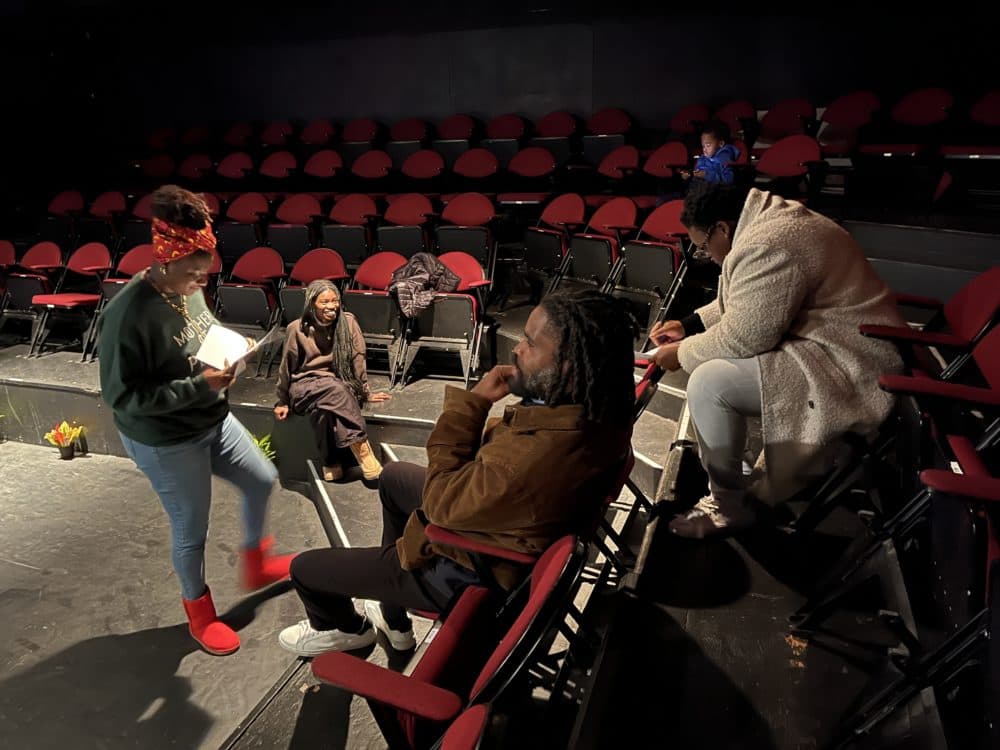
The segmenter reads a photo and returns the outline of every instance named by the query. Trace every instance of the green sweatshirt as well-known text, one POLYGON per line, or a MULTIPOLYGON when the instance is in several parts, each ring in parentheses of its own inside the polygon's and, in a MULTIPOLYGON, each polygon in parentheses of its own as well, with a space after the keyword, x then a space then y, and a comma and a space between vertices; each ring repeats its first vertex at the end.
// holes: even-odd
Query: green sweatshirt
POLYGON ((227 416, 229 409, 225 395, 211 389, 201 373, 206 367, 193 358, 200 345, 200 338, 215 321, 200 289, 187 298, 188 311, 193 323, 189 323, 139 274, 114 297, 104 310, 99 323, 99 353, 101 390, 104 401, 112 408, 116 425, 124 435, 140 443, 155 446, 169 445, 191 439, 210 430, 227 416))

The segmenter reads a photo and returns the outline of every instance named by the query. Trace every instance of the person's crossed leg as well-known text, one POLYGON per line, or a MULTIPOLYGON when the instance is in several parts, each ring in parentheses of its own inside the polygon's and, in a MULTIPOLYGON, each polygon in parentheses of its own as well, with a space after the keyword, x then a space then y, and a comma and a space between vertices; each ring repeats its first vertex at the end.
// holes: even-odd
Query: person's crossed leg
POLYGON ((672 520, 669 529, 679 536, 695 538, 742 529, 754 524, 755 514, 748 501, 747 480, 743 470, 743 461, 747 435, 747 419, 761 416, 760 371, 756 356, 745 359, 719 359, 707 361, 696 368, 689 378, 687 389, 688 406, 698 442, 700 460, 709 478, 710 495, 700 500, 692 510, 672 520))
POLYGON ((382 505, 382 545, 369 548, 330 548, 306 551, 297 556, 291 565, 291 579, 305 607, 308 618, 280 632, 279 642, 286 649, 302 656, 314 656, 327 651, 360 649, 370 645, 376 640, 376 628, 383 631, 394 649, 405 650, 415 645, 408 609, 440 611, 447 606, 452 594, 437 589, 422 571, 412 572, 401 568, 395 544, 412 512, 420 506, 425 473, 425 468, 412 464, 395 462, 387 465, 380 478, 379 495, 382 505), (358 614, 352 598, 369 599, 365 606, 365 614, 358 614))

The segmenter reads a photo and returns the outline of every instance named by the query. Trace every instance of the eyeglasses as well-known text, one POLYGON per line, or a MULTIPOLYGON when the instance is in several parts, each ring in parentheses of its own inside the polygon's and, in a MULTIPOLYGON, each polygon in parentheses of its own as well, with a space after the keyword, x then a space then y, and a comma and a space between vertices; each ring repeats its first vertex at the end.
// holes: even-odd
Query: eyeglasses
POLYGON ((693 257, 697 259, 704 259, 710 257, 708 253, 708 245, 712 235, 717 225, 713 225, 707 232, 703 241, 694 248, 693 257))

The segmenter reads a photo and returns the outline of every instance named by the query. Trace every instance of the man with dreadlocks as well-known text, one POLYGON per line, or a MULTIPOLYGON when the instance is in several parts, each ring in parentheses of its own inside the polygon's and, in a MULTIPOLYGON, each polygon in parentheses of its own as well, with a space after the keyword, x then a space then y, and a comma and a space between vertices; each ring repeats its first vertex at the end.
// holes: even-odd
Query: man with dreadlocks
MULTIPOLYGON (((373 643, 380 629, 394 649, 405 650, 416 645, 407 609, 441 612, 464 587, 480 581, 469 558, 460 550, 428 542, 424 529, 430 522, 478 541, 536 556, 562 534, 589 531, 629 451, 634 400, 632 343, 637 329, 621 300, 590 290, 547 296, 528 318, 522 339, 514 349, 514 364, 494 367, 470 392, 449 386, 446 390, 443 411, 427 443, 428 467, 396 462, 385 467, 380 482, 383 523, 382 546, 365 549, 326 549, 304 552, 292 565, 292 580, 309 617, 279 634, 280 645, 297 655, 312 656, 328 651, 360 649, 373 643), (486 425, 491 406, 513 393, 523 401, 505 407, 502 417, 486 425), (351 597, 366 598, 363 615, 357 612, 351 597)), ((524 571, 500 562, 491 571, 499 584, 510 590, 524 571)))
MULTIPOLYGON (((387 393, 371 393, 367 379, 365 342, 359 326, 351 313, 341 311, 341 298, 337 287, 329 280, 315 280, 307 286, 305 303, 300 320, 292 321, 287 328, 285 348, 277 385, 277 404, 273 410, 278 421, 286 419, 290 408, 299 413, 320 412, 337 449, 350 447, 366 479, 377 479, 383 470, 369 444, 361 408, 366 401, 379 402, 391 398, 387 393)), ((327 459, 323 477, 329 482, 343 477, 343 468, 332 458, 327 459)))

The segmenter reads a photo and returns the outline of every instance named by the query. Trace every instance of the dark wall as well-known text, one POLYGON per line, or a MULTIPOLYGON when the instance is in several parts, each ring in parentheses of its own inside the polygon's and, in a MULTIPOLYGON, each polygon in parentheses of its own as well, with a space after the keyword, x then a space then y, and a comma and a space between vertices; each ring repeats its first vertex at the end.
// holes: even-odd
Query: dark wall
POLYGON ((388 123, 409 115, 436 120, 458 111, 483 117, 513 110, 532 118, 561 107, 585 116, 608 104, 627 108, 646 128, 661 129, 681 106, 698 101, 715 105, 736 97, 751 99, 761 109, 786 96, 806 95, 821 107, 837 95, 861 87, 875 88, 888 102, 907 90, 936 83, 972 95, 997 84, 988 23, 964 28, 961 34, 941 34, 935 25, 918 18, 910 25, 869 15, 856 22, 826 23, 797 16, 709 16, 663 11, 653 16, 619 0, 619 15, 587 16, 576 3, 547 2, 556 10, 542 15, 522 2, 507 16, 477 12, 484 4, 450 2, 406 3, 389 0, 361 5, 358 17, 345 17, 339 3, 324 11, 287 10, 285 15, 258 13, 248 4, 230 4, 224 17, 206 16, 184 0, 166 7, 93 1, 77 3, 76 15, 52 13, 7 17, 0 26, 5 115, 0 121, 0 140, 18 145, 6 154, 7 189, 16 195, 19 183, 34 180, 48 194, 55 183, 80 184, 81 172, 101 183, 108 146, 133 156, 143 132, 161 124, 292 118, 373 116, 388 123))
POLYGON ((986 81, 992 65, 986 29, 965 29, 962 35, 941 35, 930 23, 912 29, 867 18, 864 25, 836 29, 802 17, 712 17, 683 15, 611 22, 527 24, 478 29, 342 36, 350 29, 313 19, 314 26, 295 40, 296 24, 283 24, 278 39, 264 27, 249 26, 227 39, 199 33, 185 40, 186 50, 165 60, 170 41, 158 42, 153 30, 137 36, 126 29, 108 30, 91 54, 113 54, 117 64, 92 66, 108 72, 109 79, 93 81, 112 120, 151 124, 165 120, 210 121, 328 116, 338 119, 368 115, 390 122, 412 114, 434 120, 455 112, 469 112, 484 117, 512 110, 533 118, 560 107, 585 115, 605 105, 623 106, 647 125, 661 128, 674 111, 693 101, 720 103, 733 98, 749 98, 761 109, 784 97, 806 95, 821 106, 837 95, 861 87, 875 88, 890 98, 915 87, 937 83, 975 92, 999 81, 986 81))

